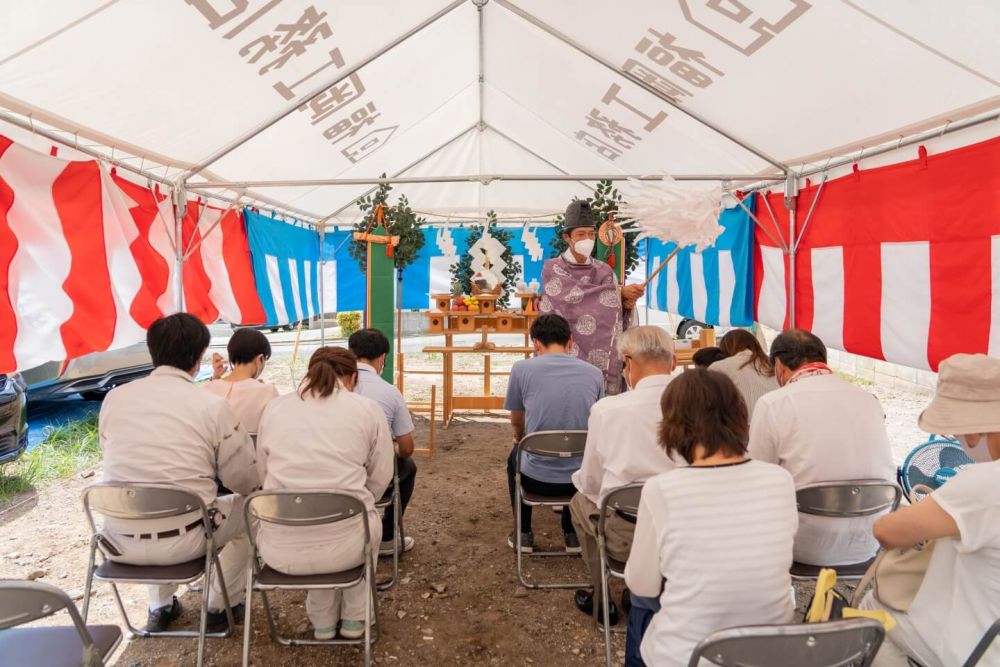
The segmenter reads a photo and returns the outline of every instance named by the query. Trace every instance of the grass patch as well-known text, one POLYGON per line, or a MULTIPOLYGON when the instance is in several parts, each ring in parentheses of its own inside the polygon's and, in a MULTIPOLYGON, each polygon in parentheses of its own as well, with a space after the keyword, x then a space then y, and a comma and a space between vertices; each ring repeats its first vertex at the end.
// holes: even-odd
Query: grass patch
POLYGON ((34 489, 38 489, 54 481, 71 477, 98 464, 101 458, 96 414, 85 419, 70 422, 53 428, 43 442, 23 455, 20 459, 0 468, 0 504, 7 504, 16 495, 34 489))

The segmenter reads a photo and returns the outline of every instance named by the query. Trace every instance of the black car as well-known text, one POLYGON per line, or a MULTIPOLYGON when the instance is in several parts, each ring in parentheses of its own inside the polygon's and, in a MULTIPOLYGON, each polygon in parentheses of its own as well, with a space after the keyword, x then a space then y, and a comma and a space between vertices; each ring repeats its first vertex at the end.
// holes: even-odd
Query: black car
POLYGON ((28 431, 25 386, 20 374, 0 375, 0 465, 17 459, 26 450, 28 442, 28 431))

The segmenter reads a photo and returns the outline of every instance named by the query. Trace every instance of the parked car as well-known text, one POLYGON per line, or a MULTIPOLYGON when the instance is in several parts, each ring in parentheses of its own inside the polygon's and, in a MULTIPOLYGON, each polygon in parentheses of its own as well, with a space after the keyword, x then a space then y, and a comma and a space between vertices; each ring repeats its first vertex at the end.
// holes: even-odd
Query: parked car
POLYGON ((691 339, 695 340, 699 338, 702 330, 715 328, 713 326, 697 320, 689 318, 685 318, 680 321, 677 328, 676 335, 678 339, 691 339))
POLYGON ((99 400, 114 387, 146 376, 154 369, 146 344, 142 342, 122 349, 86 355, 68 362, 50 362, 23 372, 24 381, 31 397, 49 399, 62 398, 79 393, 87 400, 99 400))
POLYGON ((0 465, 17 459, 26 450, 28 442, 28 430, 25 388, 24 382, 19 374, 0 375, 0 465))

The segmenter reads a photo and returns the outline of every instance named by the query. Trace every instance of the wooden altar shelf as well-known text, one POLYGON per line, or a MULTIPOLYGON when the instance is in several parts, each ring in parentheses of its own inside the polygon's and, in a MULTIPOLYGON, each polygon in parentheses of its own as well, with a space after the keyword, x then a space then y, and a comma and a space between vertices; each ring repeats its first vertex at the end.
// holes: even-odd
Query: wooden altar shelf
POLYGON ((491 314, 462 311, 430 311, 423 312, 428 321, 426 333, 473 333, 479 331, 485 326, 493 332, 527 334, 538 313, 516 313, 501 311, 491 314))
MULTIPOLYGON (((699 339, 690 341, 690 348, 685 347, 683 348, 675 346, 675 353, 676 365, 685 369, 694 365, 693 356, 695 352, 706 347, 712 347, 716 345, 716 337, 715 330, 710 328, 703 328, 700 333, 699 339)), ((676 344, 682 344, 679 340, 676 344)))

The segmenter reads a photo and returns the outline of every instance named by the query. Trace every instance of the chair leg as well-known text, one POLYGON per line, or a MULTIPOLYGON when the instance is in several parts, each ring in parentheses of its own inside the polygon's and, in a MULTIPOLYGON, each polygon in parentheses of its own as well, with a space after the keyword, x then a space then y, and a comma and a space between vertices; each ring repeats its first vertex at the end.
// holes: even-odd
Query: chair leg
MULTIPOLYGON (((372 606, 376 603, 375 596, 375 590, 370 590, 370 600, 366 603, 365 608, 364 643, 364 663, 365 667, 370 667, 371 663, 371 654, 372 644, 371 640, 372 620, 372 606)), ((374 569, 369 558, 365 567, 366 577, 370 583, 374 581, 374 569)))
POLYGON ((86 624, 88 615, 91 593, 96 562, 96 555, 97 545, 96 534, 92 534, 90 544, 90 551, 88 559, 88 565, 81 616, 83 623, 86 624))
POLYGON ((115 600, 123 619, 127 629, 132 636, 146 637, 150 636, 149 633, 144 630, 139 630, 132 625, 117 586, 114 582, 109 582, 113 592, 115 600))
POLYGON ((196 663, 198 667, 202 667, 203 663, 205 643, 207 628, 208 602, 209 592, 211 590, 212 568, 212 561, 210 551, 207 547, 204 581, 204 589, 202 595, 201 610, 199 622, 197 658, 196 663))
MULTIPOLYGON (((603 631, 605 643, 605 648, 606 666, 611 667, 611 648, 610 609, 611 605, 606 558, 606 545, 602 536, 600 540, 600 562, 601 582, 603 601, 605 616, 603 626, 603 631)), ((595 600, 594 606, 595 612, 599 616, 601 612, 597 611, 598 606, 595 600)))
POLYGON ((268 623, 270 633, 272 640, 276 643, 280 643, 280 636, 277 630, 270 607, 266 591, 262 590, 260 592, 266 619, 268 623))
MULTIPOLYGON (((225 610, 228 622, 228 630, 221 636, 226 637, 232 635, 235 631, 235 619, 232 612, 232 606, 225 580, 222 574, 222 569, 217 550, 212 550, 211 554, 212 558, 212 563, 215 568, 216 575, 219 579, 225 610)), ((205 588, 203 595, 207 601, 210 589, 207 578, 205 588)))
MULTIPOLYGON (((242 667, 248 667, 250 653, 252 629, 252 599, 254 579, 254 572, 252 564, 247 567, 245 602, 244 628, 242 660, 242 667)), ((251 559, 255 558, 252 554, 251 559)))

